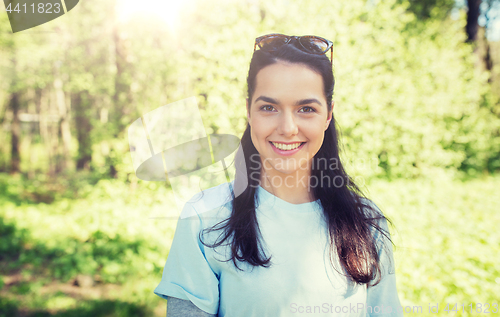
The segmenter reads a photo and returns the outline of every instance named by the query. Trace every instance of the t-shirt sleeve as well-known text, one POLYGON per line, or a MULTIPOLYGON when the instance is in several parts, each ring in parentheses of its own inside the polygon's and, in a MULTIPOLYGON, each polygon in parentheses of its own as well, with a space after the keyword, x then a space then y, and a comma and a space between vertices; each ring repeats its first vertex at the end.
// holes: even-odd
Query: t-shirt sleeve
MULTIPOLYGON (((381 280, 376 286, 367 286, 367 316, 392 317, 398 317, 403 315, 397 291, 396 282, 395 265, 393 255, 393 249, 391 241, 377 230, 375 232, 375 238, 377 242, 377 246, 381 267, 381 280)), ((380 227, 384 230, 389 238, 390 238, 387 222, 384 218, 379 223, 380 227)))
MULTIPOLYGON (((190 301, 196 306, 202 310, 210 314, 217 314, 219 303, 219 279, 210 266, 205 256, 205 248, 199 239, 199 234, 203 227, 200 216, 196 215, 188 218, 179 219, 173 241, 163 273, 161 282, 153 292, 162 298, 173 297, 190 301)), ((188 211, 192 214, 197 214, 192 205, 188 203, 184 208, 183 213, 188 211)))

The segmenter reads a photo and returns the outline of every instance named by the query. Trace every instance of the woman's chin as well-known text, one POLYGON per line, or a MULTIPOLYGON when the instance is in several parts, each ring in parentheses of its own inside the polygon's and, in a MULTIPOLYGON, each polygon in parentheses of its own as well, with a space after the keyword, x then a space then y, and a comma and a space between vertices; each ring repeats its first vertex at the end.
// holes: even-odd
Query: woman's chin
POLYGON ((295 166, 289 166, 291 167, 286 167, 274 168, 271 170, 267 170, 266 173, 269 176, 284 178, 288 178, 288 179, 292 178, 303 177, 303 176, 308 174, 308 170, 306 169, 302 169, 298 168, 295 166))

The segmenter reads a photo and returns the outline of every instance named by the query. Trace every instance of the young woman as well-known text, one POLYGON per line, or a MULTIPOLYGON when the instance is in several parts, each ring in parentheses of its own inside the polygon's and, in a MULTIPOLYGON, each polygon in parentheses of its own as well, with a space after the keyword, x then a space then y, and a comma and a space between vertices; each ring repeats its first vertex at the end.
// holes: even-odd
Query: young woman
POLYGON ((374 204, 365 198, 344 170, 339 158, 339 143, 332 111, 334 104, 332 100, 334 81, 331 62, 325 54, 331 48, 332 42, 316 36, 290 36, 271 34, 256 39, 255 50, 249 67, 247 110, 248 121, 235 162, 237 172, 234 182, 206 190, 203 195, 186 204, 184 212, 198 215, 179 220, 161 282, 154 293, 168 299, 167 316, 257 316, 402 316, 396 288, 392 250, 386 219, 374 204))

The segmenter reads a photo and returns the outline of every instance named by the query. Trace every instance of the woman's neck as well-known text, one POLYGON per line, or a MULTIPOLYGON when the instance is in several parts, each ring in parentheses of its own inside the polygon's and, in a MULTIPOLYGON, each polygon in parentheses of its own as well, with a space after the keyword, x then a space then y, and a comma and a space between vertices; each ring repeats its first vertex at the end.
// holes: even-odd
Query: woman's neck
POLYGON ((261 173, 261 186, 263 188, 277 197, 287 202, 294 204, 299 204, 311 202, 315 200, 312 193, 309 188, 309 180, 310 178, 309 173, 299 173, 299 171, 292 174, 286 174, 262 170, 261 173))

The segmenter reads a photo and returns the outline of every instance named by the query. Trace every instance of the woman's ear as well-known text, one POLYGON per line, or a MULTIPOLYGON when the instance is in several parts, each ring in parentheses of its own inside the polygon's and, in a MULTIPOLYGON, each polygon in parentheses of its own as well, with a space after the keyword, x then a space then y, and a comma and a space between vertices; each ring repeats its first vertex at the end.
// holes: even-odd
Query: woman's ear
POLYGON ((327 128, 328 129, 329 126, 332 119, 334 103, 334 101, 332 100, 330 112, 329 110, 327 120, 325 126, 325 132, 327 128))
POLYGON ((250 109, 249 100, 247 97, 246 101, 247 117, 248 122, 250 125, 250 109))

